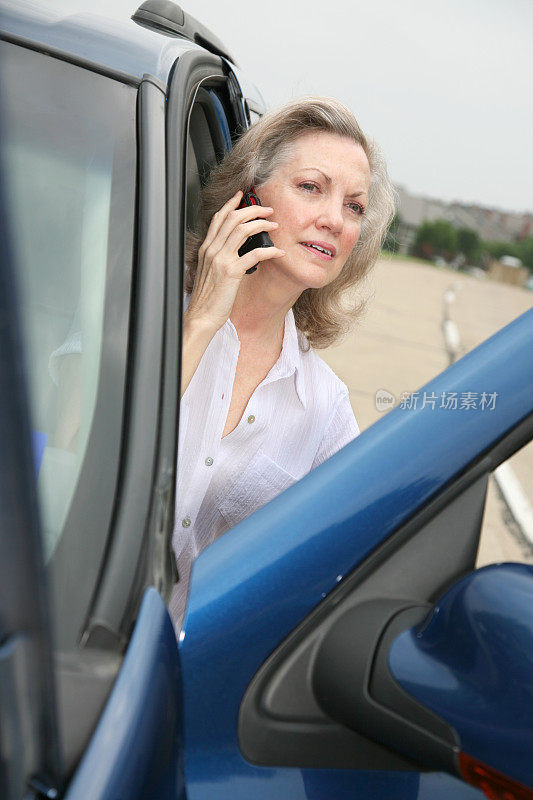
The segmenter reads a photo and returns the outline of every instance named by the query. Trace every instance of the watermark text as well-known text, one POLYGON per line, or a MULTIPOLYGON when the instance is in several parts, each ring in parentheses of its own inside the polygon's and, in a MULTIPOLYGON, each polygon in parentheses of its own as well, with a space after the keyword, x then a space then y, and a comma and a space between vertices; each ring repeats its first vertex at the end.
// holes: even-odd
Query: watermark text
POLYGON ((378 411, 385 412, 396 406, 404 410, 412 410, 428 408, 432 410, 441 409, 460 411, 494 411, 499 393, 484 391, 480 392, 470 391, 457 392, 451 391, 438 393, 425 391, 401 392, 398 400, 393 393, 385 389, 379 389, 375 395, 375 406, 378 411))

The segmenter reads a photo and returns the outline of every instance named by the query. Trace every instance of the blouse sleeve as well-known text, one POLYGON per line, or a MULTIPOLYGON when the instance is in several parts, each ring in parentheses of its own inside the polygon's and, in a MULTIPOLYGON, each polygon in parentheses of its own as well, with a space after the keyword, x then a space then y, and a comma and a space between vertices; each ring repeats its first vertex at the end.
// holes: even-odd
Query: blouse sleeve
POLYGON ((351 406, 348 394, 342 394, 335 406, 330 421, 316 455, 311 468, 312 469, 318 466, 329 458, 358 436, 360 431, 351 406))

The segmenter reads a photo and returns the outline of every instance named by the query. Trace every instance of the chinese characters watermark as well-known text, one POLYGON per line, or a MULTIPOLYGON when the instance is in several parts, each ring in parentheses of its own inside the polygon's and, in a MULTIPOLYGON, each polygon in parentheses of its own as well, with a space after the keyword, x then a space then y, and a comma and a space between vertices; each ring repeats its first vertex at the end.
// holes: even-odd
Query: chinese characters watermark
MULTIPOLYGON (((485 391, 479 392, 470 391, 456 392, 451 391, 438 393, 426 391, 419 391, 409 392, 405 391, 400 393, 398 407, 404 410, 411 410, 429 408, 433 410, 438 409, 465 411, 474 410, 491 411, 495 409, 498 392, 489 392, 485 391)), ((396 405, 397 399, 394 394, 385 389, 379 389, 375 395, 375 408, 380 412, 388 411, 396 405)))

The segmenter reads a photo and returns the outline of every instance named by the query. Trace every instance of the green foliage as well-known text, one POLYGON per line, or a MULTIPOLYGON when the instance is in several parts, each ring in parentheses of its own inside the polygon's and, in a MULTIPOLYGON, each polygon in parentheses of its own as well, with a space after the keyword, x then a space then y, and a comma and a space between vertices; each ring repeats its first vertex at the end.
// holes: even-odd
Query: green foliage
POLYGON ((517 247, 519 254, 519 258, 523 261, 524 266, 528 267, 530 271, 533 271, 533 237, 527 237, 527 238, 517 243, 517 247))
MULTIPOLYGON (((486 266, 487 254, 498 260, 506 255, 512 256, 520 259, 524 265, 533 273, 533 235, 520 241, 510 242, 481 240, 476 232, 467 228, 456 229, 452 224, 445 220, 437 220, 433 222, 424 222, 419 226, 412 250, 414 255, 430 260, 437 255, 443 257, 448 261, 452 260, 458 253, 462 253, 466 259, 468 263, 486 266)), ((400 220, 397 214, 395 220, 397 229, 400 220)), ((386 249, 393 252, 397 251, 385 244, 386 249)))
POLYGON ((478 260, 481 251, 480 242, 480 238, 476 232, 467 228, 459 228, 457 231, 458 249, 465 257, 469 263, 473 263, 478 260))
POLYGON ((533 237, 528 237, 520 241, 512 242, 491 241, 489 242, 482 242, 482 249, 489 253, 493 257, 498 259, 506 255, 512 256, 520 259, 524 265, 531 271, 533 270, 533 237))
POLYGON ((483 247, 493 258, 498 259, 505 255, 511 255, 509 256, 519 257, 516 251, 516 247, 515 243, 498 241, 487 241, 483 243, 483 247))
POLYGON ((396 213, 388 230, 383 245, 383 250, 393 253, 398 253, 400 243, 397 236, 397 232, 401 221, 401 219, 398 213, 396 213))
POLYGON ((447 220, 437 220, 433 222, 424 222, 418 229, 414 245, 415 254, 420 255, 421 257, 430 259, 434 256, 441 256, 449 260, 458 252, 458 236, 457 231, 447 220))

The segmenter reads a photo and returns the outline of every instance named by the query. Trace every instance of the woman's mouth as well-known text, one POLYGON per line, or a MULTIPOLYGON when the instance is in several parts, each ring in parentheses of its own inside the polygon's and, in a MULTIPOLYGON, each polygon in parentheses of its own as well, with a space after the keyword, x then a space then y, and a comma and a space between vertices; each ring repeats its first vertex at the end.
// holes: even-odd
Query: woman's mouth
POLYGON ((299 242, 300 245, 313 254, 325 260, 332 260, 336 253, 336 249, 334 246, 324 242, 318 242, 310 241, 308 242, 299 242))

